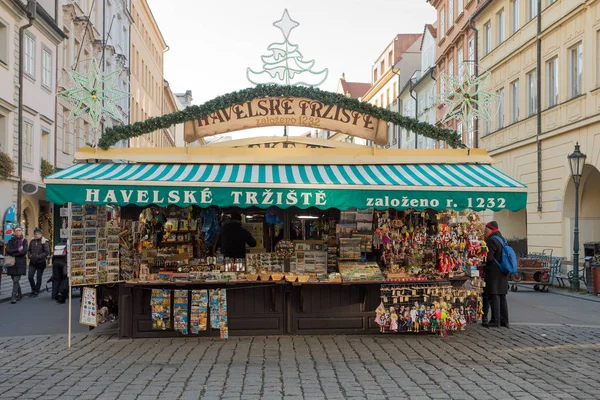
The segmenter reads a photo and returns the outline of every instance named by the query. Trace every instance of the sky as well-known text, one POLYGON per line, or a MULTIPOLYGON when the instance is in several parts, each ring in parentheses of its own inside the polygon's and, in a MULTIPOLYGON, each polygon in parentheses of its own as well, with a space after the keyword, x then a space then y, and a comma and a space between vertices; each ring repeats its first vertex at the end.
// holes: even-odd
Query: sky
MULTIPOLYGON (((314 70, 328 68, 329 74, 321 89, 335 92, 340 78, 344 72, 348 81, 370 82, 372 64, 398 33, 422 33, 426 23, 434 23, 436 19, 435 9, 425 0, 178 0, 147 0, 169 48, 165 55, 165 78, 175 93, 192 90, 195 105, 200 104, 217 96, 254 86, 246 79, 246 68, 260 70, 262 66, 261 56, 271 54, 267 49, 270 44, 283 39, 282 32, 272 24, 281 18, 286 8, 292 20, 301 24, 290 32, 289 41, 297 45, 305 60, 315 60, 314 70)), ((252 136, 282 135, 283 127, 258 129, 230 135, 236 138, 252 136)), ((292 128, 291 134, 306 132, 308 128, 292 128)))

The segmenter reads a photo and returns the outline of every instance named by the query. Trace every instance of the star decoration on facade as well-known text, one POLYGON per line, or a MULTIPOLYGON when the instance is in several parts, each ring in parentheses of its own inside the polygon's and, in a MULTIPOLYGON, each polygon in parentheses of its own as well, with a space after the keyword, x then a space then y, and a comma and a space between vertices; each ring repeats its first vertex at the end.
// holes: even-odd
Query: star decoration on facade
POLYGON ((486 72, 476 77, 471 76, 470 72, 466 72, 458 77, 446 74, 441 74, 442 85, 445 89, 440 95, 440 102, 446 106, 446 112, 442 120, 443 124, 455 119, 467 125, 474 118, 487 121, 491 121, 493 117, 491 112, 492 106, 500 97, 495 94, 487 91, 487 82, 490 76, 490 72, 486 72))
POLYGON ((273 25, 281 30, 286 40, 288 39, 291 31, 300 25, 299 23, 291 19, 287 9, 285 9, 283 14, 280 20, 273 23, 273 25))
POLYGON ((58 93, 57 95, 66 99, 73 105, 69 118, 70 121, 74 121, 80 117, 88 120, 94 130, 98 130, 103 116, 106 115, 118 120, 122 119, 122 115, 116 104, 118 101, 129 97, 129 93, 116 88, 122 70, 117 70, 105 73, 98 66, 95 60, 92 61, 86 74, 82 74, 72 69, 67 71, 68 75, 72 82, 73 88, 58 93))

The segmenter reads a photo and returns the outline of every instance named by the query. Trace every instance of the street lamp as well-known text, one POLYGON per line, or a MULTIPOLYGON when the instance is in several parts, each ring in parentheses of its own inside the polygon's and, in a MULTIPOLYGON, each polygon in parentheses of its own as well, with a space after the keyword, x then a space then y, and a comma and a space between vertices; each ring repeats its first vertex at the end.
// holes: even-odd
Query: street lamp
POLYGON ((573 256, 573 275, 571 281, 571 289, 574 291, 579 291, 580 286, 579 277, 579 186, 585 164, 586 155, 580 152, 580 147, 577 141, 575 147, 575 151, 567 157, 568 159, 575 188, 575 220, 574 233, 573 256))

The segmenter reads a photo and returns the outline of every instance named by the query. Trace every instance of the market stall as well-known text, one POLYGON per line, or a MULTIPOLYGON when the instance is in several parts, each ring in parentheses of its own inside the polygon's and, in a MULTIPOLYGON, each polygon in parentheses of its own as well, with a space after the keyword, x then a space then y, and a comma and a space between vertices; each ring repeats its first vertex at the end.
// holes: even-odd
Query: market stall
POLYGON ((386 150, 301 138, 270 138, 268 147, 265 139, 183 149, 84 149, 75 156, 79 163, 46 179, 48 200, 65 206, 65 229, 69 232, 71 284, 87 286, 119 284, 118 315, 122 337, 155 337, 179 335, 222 335, 342 333, 461 330, 468 321, 476 320, 481 283, 476 269, 487 254, 479 211, 521 210, 526 204, 526 187, 491 166, 493 161, 484 150, 386 150), (244 223, 258 244, 242 259, 227 259, 213 246, 220 227, 232 212, 244 213, 244 223))

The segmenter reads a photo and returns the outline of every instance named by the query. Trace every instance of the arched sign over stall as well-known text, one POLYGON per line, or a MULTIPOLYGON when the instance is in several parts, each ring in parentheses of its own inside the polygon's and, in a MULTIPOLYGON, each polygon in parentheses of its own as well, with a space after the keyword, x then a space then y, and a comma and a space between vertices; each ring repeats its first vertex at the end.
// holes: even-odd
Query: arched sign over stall
POLYGON ((387 123, 370 115, 351 110, 335 104, 325 104, 319 101, 306 98, 290 97, 271 97, 249 101, 218 110, 205 117, 185 123, 185 139, 189 142, 208 136, 246 129, 271 126, 299 126, 324 129, 370 140, 380 145, 385 145, 387 141, 387 123))
POLYGON ((299 126, 324 129, 366 139, 383 146, 388 143, 387 130, 388 122, 422 136, 447 143, 450 148, 462 148, 462 137, 453 130, 437 127, 393 111, 335 93, 299 86, 267 85, 259 85, 253 88, 249 88, 217 97, 201 105, 190 106, 183 110, 124 126, 116 126, 105 129, 98 143, 99 147, 105 150, 122 140, 126 140, 177 124, 185 123, 186 140, 191 142, 204 137, 251 128, 274 126, 299 126))

